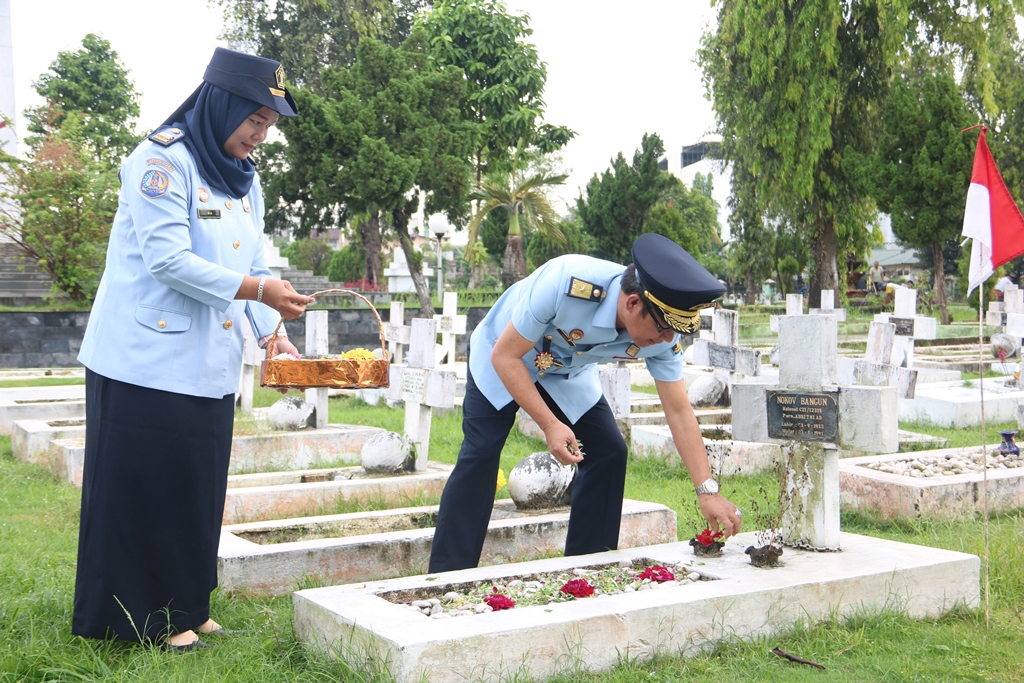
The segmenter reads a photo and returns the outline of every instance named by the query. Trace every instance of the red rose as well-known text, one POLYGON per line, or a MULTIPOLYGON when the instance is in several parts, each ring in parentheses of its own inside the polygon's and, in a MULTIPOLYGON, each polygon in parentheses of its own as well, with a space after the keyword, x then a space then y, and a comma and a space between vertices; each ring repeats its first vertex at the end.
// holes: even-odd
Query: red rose
POLYGON ((660 583, 662 582, 673 581, 675 578, 674 574, 664 566, 655 565, 647 568, 640 574, 640 579, 650 579, 651 581, 660 583))
POLYGON ((560 589, 561 592, 571 595, 577 598, 581 598, 588 597, 594 594, 595 588, 584 579, 577 578, 569 581, 560 589))
POLYGON ((484 598, 484 603, 492 608, 492 610, 497 611, 514 608, 515 604, 515 601, 506 596, 499 593, 497 587, 493 587, 493 593, 484 598))
POLYGON ((724 532, 713 533, 710 529, 706 528, 694 538, 703 546, 708 546, 724 536, 724 532))

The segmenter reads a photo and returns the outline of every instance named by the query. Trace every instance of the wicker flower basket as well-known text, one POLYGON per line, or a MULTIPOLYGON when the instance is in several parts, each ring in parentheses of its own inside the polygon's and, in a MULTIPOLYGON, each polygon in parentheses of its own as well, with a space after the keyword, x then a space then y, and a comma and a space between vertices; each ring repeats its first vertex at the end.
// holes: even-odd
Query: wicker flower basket
POLYGON ((314 297, 325 294, 351 294, 366 302, 378 322, 381 343, 382 359, 296 359, 274 360, 276 340, 284 318, 278 324, 268 345, 268 359, 262 361, 260 386, 276 388, 341 388, 348 389, 371 388, 385 388, 389 386, 389 363, 384 337, 384 327, 378 312, 371 302, 357 292, 347 290, 333 289, 314 293, 314 297))

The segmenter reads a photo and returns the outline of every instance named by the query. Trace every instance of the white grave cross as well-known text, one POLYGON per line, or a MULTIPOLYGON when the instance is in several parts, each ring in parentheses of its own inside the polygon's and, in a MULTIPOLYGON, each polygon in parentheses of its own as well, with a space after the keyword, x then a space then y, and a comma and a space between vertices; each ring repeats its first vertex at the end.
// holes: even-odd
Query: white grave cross
POLYGON ((445 351, 448 360, 445 365, 454 366, 456 360, 457 342, 456 335, 465 335, 467 327, 467 315, 457 315, 457 304, 458 294, 454 292, 445 292, 443 296, 443 311, 441 315, 434 315, 434 319, 437 323, 442 340, 441 344, 445 351))
POLYGON ((624 361, 617 361, 613 364, 602 365, 600 369, 600 379, 603 393, 611 409, 614 418, 619 419, 628 418, 630 414, 631 392, 631 372, 624 361))
POLYGON ((432 319, 417 318, 412 320, 410 348, 406 366, 394 364, 390 365, 390 380, 386 395, 388 399, 405 401, 404 435, 415 443, 416 451, 416 471, 423 471, 427 468, 432 408, 451 408, 454 404, 456 380, 455 372, 434 369, 435 362, 434 349, 436 334, 436 321, 432 319))
POLYGON ((393 356, 392 362, 399 365, 403 364, 403 348, 410 343, 411 327, 404 324, 404 302, 391 302, 390 308, 389 322, 385 324, 385 338, 393 356))
POLYGON ((880 322, 888 322, 896 325, 894 347, 894 352, 902 351, 905 358, 905 367, 913 369, 913 359, 915 339, 931 340, 936 338, 936 319, 926 316, 920 316, 916 314, 917 290, 897 285, 895 289, 895 295, 894 314, 883 313, 875 315, 874 320, 880 322))
MULTIPOLYGON (((306 311, 305 321, 306 325, 305 358, 315 358, 328 355, 328 311, 324 310, 306 311)), ((319 429, 327 427, 329 407, 327 387, 309 388, 305 390, 305 400, 314 406, 315 410, 313 417, 315 421, 314 427, 319 429)))
POLYGON ((814 314, 832 314, 837 316, 838 322, 846 322, 846 309, 835 309, 835 291, 830 289, 821 290, 820 308, 809 309, 809 313, 814 314))
MULTIPOLYGON (((803 316, 803 294, 793 294, 787 294, 786 303, 786 316, 803 316)), ((779 332, 779 320, 781 316, 770 316, 769 321, 770 330, 777 333, 779 332)))
POLYGON ((243 347, 239 394, 239 405, 242 413, 251 413, 253 409, 253 399, 255 375, 255 367, 260 364, 261 351, 249 325, 245 324, 243 328, 243 347))
POLYGON ((724 309, 715 309, 714 314, 713 331, 713 342, 703 338, 694 340, 693 349, 693 364, 709 366, 742 375, 755 376, 760 375, 761 358, 760 351, 740 347, 738 343, 738 312, 724 309))

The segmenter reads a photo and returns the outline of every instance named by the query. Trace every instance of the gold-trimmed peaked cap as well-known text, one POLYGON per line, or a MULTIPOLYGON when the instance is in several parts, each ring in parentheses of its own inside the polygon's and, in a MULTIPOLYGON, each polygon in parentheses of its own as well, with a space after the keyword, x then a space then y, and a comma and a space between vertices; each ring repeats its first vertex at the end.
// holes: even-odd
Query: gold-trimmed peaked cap
MULTIPOLYGON (((297 112, 294 101, 285 87, 285 74, 282 65, 276 60, 218 47, 215 51, 204 73, 203 81, 219 87, 236 95, 246 98, 271 109, 282 116, 296 116, 297 112)), ((183 119, 184 114, 194 106, 199 95, 201 85, 162 125, 170 125, 183 119)))
POLYGON ((659 234, 648 233, 640 236, 633 243, 632 256, 638 282, 642 293, 664 319, 668 326, 680 332, 688 334, 699 330, 699 310, 715 305, 713 301, 725 293, 725 286, 693 258, 687 251, 671 240, 659 234))

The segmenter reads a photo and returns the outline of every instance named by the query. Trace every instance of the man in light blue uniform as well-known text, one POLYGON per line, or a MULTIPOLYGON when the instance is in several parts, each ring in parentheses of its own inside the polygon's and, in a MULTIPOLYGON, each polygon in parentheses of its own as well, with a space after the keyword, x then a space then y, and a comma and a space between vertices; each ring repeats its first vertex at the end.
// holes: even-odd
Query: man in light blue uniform
POLYGON ((680 247, 661 235, 644 234, 633 245, 634 264, 629 267, 585 256, 569 255, 553 259, 505 292, 472 334, 463 426, 464 439, 457 464, 443 492, 430 562, 431 573, 477 566, 491 509, 500 453, 520 406, 543 428, 550 452, 562 464, 578 463, 565 551, 568 556, 617 548, 626 465, 627 448, 602 393, 597 365, 619 359, 643 358, 654 379, 678 450, 697 489, 701 509, 711 529, 733 535, 740 529, 740 510, 719 494, 682 378, 682 349, 677 333, 697 330, 700 311, 725 291, 721 284, 680 247), (577 438, 585 445, 585 458, 578 447, 577 438))

